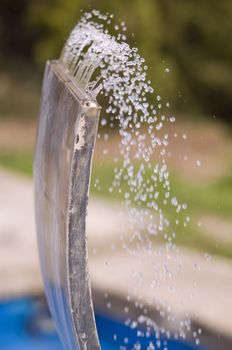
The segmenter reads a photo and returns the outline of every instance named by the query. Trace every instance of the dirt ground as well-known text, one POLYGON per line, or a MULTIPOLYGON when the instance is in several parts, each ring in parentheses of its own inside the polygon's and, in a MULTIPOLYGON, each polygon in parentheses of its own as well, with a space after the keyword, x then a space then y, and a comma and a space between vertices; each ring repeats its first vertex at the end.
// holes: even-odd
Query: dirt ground
POLYGON ((12 119, 8 120, 4 120, 0 122, 0 150, 17 150, 19 151, 30 150, 34 147, 36 132, 36 124, 34 120, 28 121, 30 120, 25 120, 21 121, 16 119, 12 119))

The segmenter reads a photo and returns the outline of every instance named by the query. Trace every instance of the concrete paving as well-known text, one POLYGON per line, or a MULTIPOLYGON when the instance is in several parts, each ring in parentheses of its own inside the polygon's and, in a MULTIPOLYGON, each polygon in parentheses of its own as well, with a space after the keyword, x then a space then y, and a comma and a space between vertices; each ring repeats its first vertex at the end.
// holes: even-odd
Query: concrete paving
MULTIPOLYGON (((90 201, 87 222, 87 230, 89 238, 89 253, 90 269, 92 285, 104 293, 115 293, 123 297, 129 296, 153 305, 158 305, 168 313, 174 313, 181 317, 188 315, 192 318, 204 323, 217 331, 232 336, 232 324, 231 320, 232 310, 232 261, 217 257, 213 257, 182 248, 178 254, 168 252, 161 246, 156 244, 151 254, 141 247, 129 246, 129 230, 126 216, 119 205, 95 199, 90 201)), ((16 295, 40 293, 43 289, 39 269, 34 222, 33 199, 33 188, 32 181, 1 170, 0 177, 0 298, 16 295)))

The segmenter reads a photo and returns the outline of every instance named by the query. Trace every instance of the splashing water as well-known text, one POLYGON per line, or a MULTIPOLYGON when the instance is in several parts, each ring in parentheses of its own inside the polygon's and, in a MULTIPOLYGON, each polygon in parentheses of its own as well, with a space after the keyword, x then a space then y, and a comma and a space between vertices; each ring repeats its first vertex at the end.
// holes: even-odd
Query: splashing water
MULTIPOLYGON (((179 222, 178 214, 186 210, 187 205, 179 203, 178 199, 172 195, 168 169, 166 161, 169 137, 167 133, 161 133, 166 123, 172 123, 176 119, 172 116, 167 116, 161 113, 162 107, 160 95, 156 96, 150 82, 147 78, 147 67, 144 60, 138 53, 137 48, 128 46, 125 34, 110 35, 105 27, 111 23, 113 16, 100 14, 98 11, 84 14, 77 26, 73 30, 61 54, 60 60, 72 77, 90 98, 95 98, 99 95, 106 97, 108 102, 105 112, 107 117, 101 120, 102 127, 109 123, 112 127, 116 119, 119 125, 120 141, 119 147, 122 160, 114 170, 114 179, 110 192, 117 191, 124 196, 124 202, 130 221, 131 234, 129 242, 123 247, 136 259, 141 259, 137 249, 142 247, 155 273, 155 279, 149 286, 145 285, 143 274, 138 271, 134 271, 134 276, 137 280, 137 289, 127 293, 133 299, 140 299, 140 290, 144 288, 151 288, 154 294, 160 283, 166 283, 171 291, 172 281, 180 272, 181 263, 175 243, 175 234, 172 224, 165 214, 167 205, 173 207, 175 215, 175 223, 179 222), (154 236, 162 236, 166 243, 161 250, 155 249, 154 236), (167 259, 161 259, 160 265, 152 263, 152 257, 158 255, 164 255, 167 259), (127 192, 122 192, 121 185, 126 182, 127 192), (170 264, 170 260, 175 262, 176 269, 170 264)), ((148 317, 142 308, 139 319, 127 321, 128 326, 132 328, 136 324, 144 324, 148 328, 156 333, 156 344, 150 342, 147 348, 152 349, 159 347, 160 335, 165 334, 167 338, 171 336, 169 330, 158 327, 156 323, 148 317)), ((186 314, 186 318, 174 322, 179 322, 179 334, 175 334, 176 337, 185 337, 190 328, 190 320, 186 314)), ((169 322, 171 318, 170 306, 160 301, 162 305, 158 307, 161 316, 165 314, 169 322)), ((184 226, 188 224, 189 218, 184 217, 184 226)), ((139 343, 135 343, 133 349, 140 349, 139 343)), ((153 301, 156 308, 159 302, 157 298, 153 301)), ((121 23, 121 28, 125 32, 125 23, 121 23)), ((120 25, 115 25, 114 30, 118 31, 120 25)))

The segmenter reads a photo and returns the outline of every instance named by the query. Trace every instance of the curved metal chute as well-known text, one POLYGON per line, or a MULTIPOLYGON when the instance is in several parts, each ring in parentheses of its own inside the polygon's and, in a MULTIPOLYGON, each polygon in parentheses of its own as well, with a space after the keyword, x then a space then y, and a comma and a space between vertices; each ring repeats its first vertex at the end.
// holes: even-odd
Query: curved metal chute
POLYGON ((92 158, 97 131, 100 108, 96 101, 92 101, 83 93, 58 61, 47 62, 43 83, 41 107, 38 125, 34 167, 36 224, 41 268, 47 300, 60 338, 65 349, 69 350, 100 349, 96 328, 92 302, 88 266, 85 226, 92 158))

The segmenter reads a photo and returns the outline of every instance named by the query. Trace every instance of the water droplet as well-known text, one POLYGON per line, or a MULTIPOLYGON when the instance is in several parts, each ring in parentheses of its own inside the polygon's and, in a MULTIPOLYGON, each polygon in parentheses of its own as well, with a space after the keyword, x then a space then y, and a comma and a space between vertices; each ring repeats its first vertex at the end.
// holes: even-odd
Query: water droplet
POLYGON ((175 122, 175 117, 173 115, 171 118, 170 116, 170 120, 169 118, 170 122, 173 122, 171 123, 175 122))

